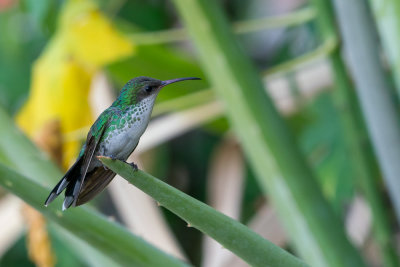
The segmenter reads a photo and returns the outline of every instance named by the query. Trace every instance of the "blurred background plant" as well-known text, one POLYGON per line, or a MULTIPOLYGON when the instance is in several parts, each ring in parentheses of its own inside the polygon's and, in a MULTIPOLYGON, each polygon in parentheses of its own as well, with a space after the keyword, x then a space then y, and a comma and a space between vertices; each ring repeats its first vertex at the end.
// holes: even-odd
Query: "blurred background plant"
MULTIPOLYGON (((398 266, 399 209, 397 164, 400 141, 398 104, 399 80, 399 6, 397 1, 355 0, 350 4, 340 0, 265 0, 231 1, 89 0, 0 0, 0 164, 44 187, 50 189, 74 160, 92 122, 113 100, 124 83, 134 77, 143 75, 163 79, 191 76, 202 77, 204 81, 174 85, 160 93, 153 114, 153 118, 132 159, 144 170, 246 225, 262 236, 314 266, 354 266, 363 264, 361 258, 371 266, 398 266), (9 117, 44 152, 44 156, 17 134, 9 117), (48 158, 57 163, 59 170, 49 163, 48 158)), ((67 231, 51 221, 62 220, 55 203, 48 214, 33 201, 28 203, 45 213, 46 218, 0 187, 0 266, 119 266, 130 257, 120 261, 103 252, 109 248, 84 224, 90 221, 93 208, 166 253, 196 266, 247 266, 243 261, 216 242, 192 228, 139 190, 117 177, 106 191, 89 204, 88 212, 62 224, 67 231), (87 230, 87 244, 71 234, 87 230)), ((31 200, 36 192, 17 187, 18 195, 31 200)), ((145 245, 135 240, 140 248, 137 255, 149 255, 145 245)), ((114 224, 105 221, 100 224, 112 228, 112 233, 119 233, 114 224)), ((159 262, 165 256, 152 251, 159 262)))

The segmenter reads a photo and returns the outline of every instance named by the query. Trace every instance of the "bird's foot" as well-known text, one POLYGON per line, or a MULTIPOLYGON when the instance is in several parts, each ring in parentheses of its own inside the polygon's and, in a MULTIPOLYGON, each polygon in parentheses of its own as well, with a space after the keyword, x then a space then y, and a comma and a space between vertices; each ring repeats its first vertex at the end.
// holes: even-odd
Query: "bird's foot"
POLYGON ((109 158, 114 161, 117 160, 119 159, 115 156, 113 155, 110 155, 109 158))
POLYGON ((136 171, 138 170, 138 166, 133 162, 127 164, 131 165, 135 172, 136 171))

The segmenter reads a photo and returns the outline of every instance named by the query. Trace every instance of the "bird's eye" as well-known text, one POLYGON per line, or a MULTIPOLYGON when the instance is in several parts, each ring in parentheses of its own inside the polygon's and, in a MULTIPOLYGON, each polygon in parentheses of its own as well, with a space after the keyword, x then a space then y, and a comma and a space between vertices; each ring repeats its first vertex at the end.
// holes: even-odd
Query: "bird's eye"
POLYGON ((148 84, 145 88, 145 90, 147 93, 151 93, 154 87, 149 85, 148 84))

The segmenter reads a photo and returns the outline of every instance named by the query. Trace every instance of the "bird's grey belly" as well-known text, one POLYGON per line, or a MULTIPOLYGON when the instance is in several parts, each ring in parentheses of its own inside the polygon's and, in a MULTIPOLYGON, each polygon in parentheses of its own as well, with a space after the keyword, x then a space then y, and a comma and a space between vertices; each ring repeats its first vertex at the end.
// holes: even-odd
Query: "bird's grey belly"
POLYGON ((104 147, 104 155, 107 156, 111 156, 122 160, 126 160, 129 156, 129 155, 133 150, 135 148, 139 141, 140 135, 139 137, 136 133, 128 132, 124 132, 122 133, 118 133, 113 136, 109 139, 109 143, 106 143, 104 147))
POLYGON ((96 154, 100 155, 113 157, 122 160, 126 160, 133 151, 137 145, 141 136, 144 132, 147 127, 149 119, 146 117, 150 117, 150 114, 139 114, 143 116, 138 116, 138 114, 134 115, 135 120, 129 120, 132 122, 127 122, 125 126, 119 129, 117 129, 107 135, 99 148, 98 152, 96 154))
MULTIPOLYGON (((146 129, 150 118, 154 99, 147 99, 146 101, 142 101, 137 107, 133 107, 124 113, 127 115, 120 119, 126 122, 122 127, 113 127, 116 129, 107 134, 96 153, 96 155, 110 156, 122 160, 126 160, 138 144, 140 138, 146 129)), ((95 163, 91 163, 93 169, 98 163, 101 166, 100 160, 95 163)))
POLYGON ((141 136, 144 132, 147 126, 147 122, 146 125, 143 121, 143 123, 136 123, 128 124, 123 128, 112 133, 105 139, 104 145, 102 151, 98 151, 103 153, 103 155, 107 156, 111 156, 122 160, 126 160, 135 148, 137 145, 141 136))

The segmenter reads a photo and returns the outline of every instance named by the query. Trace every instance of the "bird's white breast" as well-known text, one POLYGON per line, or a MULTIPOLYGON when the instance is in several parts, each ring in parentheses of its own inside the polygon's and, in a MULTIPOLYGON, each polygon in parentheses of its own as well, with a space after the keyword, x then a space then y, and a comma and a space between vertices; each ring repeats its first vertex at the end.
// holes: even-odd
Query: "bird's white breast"
POLYGON ((137 145, 140 138, 146 129, 150 119, 152 110, 156 95, 142 100, 138 105, 130 107, 125 111, 122 118, 126 121, 118 128, 106 137, 104 146, 103 151, 99 151, 104 153, 103 155, 111 156, 115 157, 119 159, 126 160, 130 154, 137 145))

